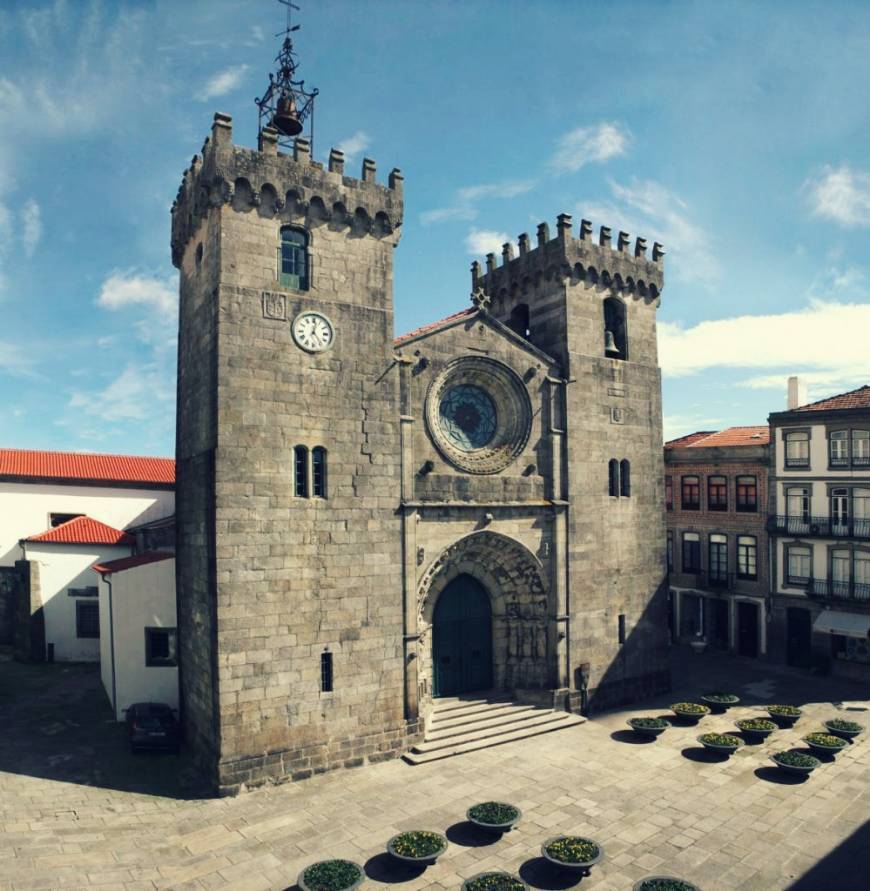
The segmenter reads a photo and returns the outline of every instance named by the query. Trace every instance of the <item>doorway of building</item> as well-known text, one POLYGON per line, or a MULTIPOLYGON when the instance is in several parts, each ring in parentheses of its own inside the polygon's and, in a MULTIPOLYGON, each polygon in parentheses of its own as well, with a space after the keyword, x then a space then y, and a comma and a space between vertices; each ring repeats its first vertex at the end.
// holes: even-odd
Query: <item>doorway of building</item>
POLYGON ((743 601, 737 601, 737 651, 741 656, 757 657, 759 652, 759 610, 757 604, 743 601))
POLYGON ((471 576, 460 575, 446 586, 439 596, 433 619, 433 696, 453 696, 467 692, 489 689, 492 684, 492 620, 489 596, 483 587, 471 576))
POLYGON ((729 601, 718 598, 712 598, 707 601, 709 608, 708 626, 710 643, 712 647, 721 650, 728 650, 729 646, 729 601))
POLYGON ((809 668, 811 659, 811 615, 808 610, 790 606, 787 610, 787 647, 786 660, 789 665, 802 668, 809 668))

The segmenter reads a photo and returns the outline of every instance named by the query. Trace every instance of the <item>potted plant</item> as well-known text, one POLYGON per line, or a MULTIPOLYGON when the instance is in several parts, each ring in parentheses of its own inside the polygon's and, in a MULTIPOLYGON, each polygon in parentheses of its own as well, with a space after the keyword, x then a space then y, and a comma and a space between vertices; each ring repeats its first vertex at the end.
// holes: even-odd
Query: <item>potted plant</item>
POLYGON ((639 735, 651 738, 655 738, 668 727, 667 722, 661 718, 648 716, 646 717, 637 717, 628 719, 627 723, 639 735))
POLYGON ((695 724, 704 716, 710 714, 710 707, 696 703, 688 702, 679 702, 669 706, 675 715, 684 721, 695 724))
POLYGON ((433 864, 437 859, 447 848, 448 842, 445 836, 440 833, 422 830, 414 830, 401 833, 391 838, 387 844, 387 850, 395 858, 406 863, 427 866, 433 864))
POLYGON ((722 692, 713 692, 702 696, 701 699, 717 711, 724 711, 729 707, 739 704, 740 700, 736 695, 722 692))
POLYGON ((833 719, 824 722, 824 725, 829 732, 835 735, 848 739, 856 737, 864 729, 862 725, 856 722, 840 719, 833 719))
POLYGON ((729 756, 735 752, 744 742, 738 737, 729 734, 708 733, 697 736, 697 740, 709 751, 712 751, 718 754, 729 756))
POLYGON ((768 714, 781 726, 792 726, 802 714, 802 710, 794 706, 775 704, 767 706, 768 714))
POLYGON ((776 766, 789 773, 806 776, 822 764, 816 757, 795 751, 787 751, 774 754, 770 757, 776 766))
POLYGON ((501 802, 490 801, 473 805, 466 813, 466 820, 483 829, 496 832, 505 832, 510 830, 522 816, 521 811, 513 805, 501 802))
POLYGON ((649 876, 641 879, 633 885, 633 891, 701 891, 697 886, 685 880, 668 876, 649 876))
POLYGON ((817 732, 806 735, 803 739, 812 750, 817 753, 823 753, 827 755, 834 755, 840 751, 848 744, 846 740, 838 736, 820 732, 817 732))
POLYGON ((340 859, 334 859, 317 862, 305 868, 300 874, 297 880, 297 884, 301 891, 349 891, 360 886, 365 881, 365 874, 362 867, 352 861, 340 859))
POLYGON ((577 836, 556 836, 546 841, 542 846, 541 851, 544 858, 551 863, 559 867, 575 870, 582 870, 588 873, 589 869, 602 858, 604 851, 600 844, 588 838, 577 836))
POLYGON ((528 891, 528 885, 516 876, 505 872, 493 871, 478 874, 464 881, 461 887, 462 891, 528 891))
POLYGON ((766 719, 758 718, 751 718, 736 721, 735 726, 747 736, 759 740, 764 739, 777 729, 778 725, 774 722, 766 719))

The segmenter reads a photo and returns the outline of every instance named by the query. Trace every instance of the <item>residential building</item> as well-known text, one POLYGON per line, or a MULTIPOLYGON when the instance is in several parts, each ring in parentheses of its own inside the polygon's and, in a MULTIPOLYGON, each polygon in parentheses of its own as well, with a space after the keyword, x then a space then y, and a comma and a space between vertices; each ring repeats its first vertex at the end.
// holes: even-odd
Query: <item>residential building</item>
POLYGON ((772 626, 776 656, 790 664, 870 680, 870 462, 870 385, 810 404, 798 405, 791 387, 788 410, 769 415, 772 454, 771 503, 768 527, 775 543, 773 561, 774 588, 772 626))
POLYGON ((731 427, 718 432, 700 431, 664 444, 667 530, 667 560, 669 573, 671 632, 676 641, 704 641, 712 648, 752 657, 767 656, 768 542, 765 526, 769 454, 767 426, 731 427))

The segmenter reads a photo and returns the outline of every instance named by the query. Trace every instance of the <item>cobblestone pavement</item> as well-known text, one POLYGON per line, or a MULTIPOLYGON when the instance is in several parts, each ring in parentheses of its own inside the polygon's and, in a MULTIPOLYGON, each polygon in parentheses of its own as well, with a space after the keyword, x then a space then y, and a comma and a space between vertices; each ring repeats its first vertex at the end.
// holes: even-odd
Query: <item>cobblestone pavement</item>
POLYGON ((536 889, 569 888, 578 881, 547 870, 540 856, 541 841, 560 833, 582 833, 602 842, 607 855, 578 886, 584 889, 629 889, 639 877, 656 872, 682 876, 705 889, 821 891, 865 887, 870 822, 870 731, 804 782, 787 781, 768 762, 770 752, 794 746, 824 719, 842 714, 870 725, 870 712, 842 710, 870 706, 856 699, 868 691, 840 682, 791 673, 748 660, 675 652, 673 694, 635 709, 613 712, 579 726, 534 739, 413 768, 399 761, 338 772, 229 799, 195 799, 184 762, 171 756, 131 757, 126 751, 122 729, 112 724, 95 670, 81 667, 0 665, 0 888, 100 888, 139 889, 189 888, 282 889, 293 885, 301 868, 320 858, 342 856, 365 864, 370 887, 458 889, 463 878, 493 867, 518 872, 536 889), (747 745, 728 761, 707 760, 694 738, 701 731, 731 729, 731 718, 760 714, 759 703, 782 701, 805 705, 805 715, 792 730, 780 730, 764 745, 747 745), (626 717, 641 714, 665 714, 667 703, 726 686, 746 703, 727 715, 706 717, 699 728, 671 726, 655 743, 638 744, 625 729, 626 717), (383 851, 386 840, 397 831, 416 827, 447 831, 451 846, 435 866, 420 874, 398 872, 383 851), (524 811, 518 828, 495 842, 475 835, 463 819, 468 805, 493 798, 511 801, 524 811))

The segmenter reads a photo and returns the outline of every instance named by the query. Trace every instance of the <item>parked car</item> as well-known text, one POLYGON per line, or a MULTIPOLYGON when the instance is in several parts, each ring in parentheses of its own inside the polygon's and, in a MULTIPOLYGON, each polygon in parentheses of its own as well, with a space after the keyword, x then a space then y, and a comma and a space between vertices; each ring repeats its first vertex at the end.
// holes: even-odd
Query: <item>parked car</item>
POLYGON ((148 749, 169 749, 178 752, 180 741, 180 729, 175 714, 177 710, 164 703, 134 703, 125 710, 128 733, 132 752, 148 749))

